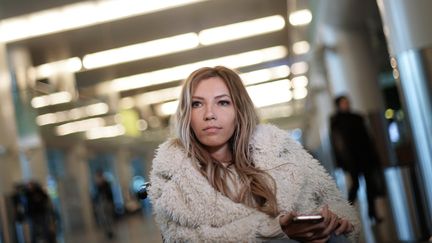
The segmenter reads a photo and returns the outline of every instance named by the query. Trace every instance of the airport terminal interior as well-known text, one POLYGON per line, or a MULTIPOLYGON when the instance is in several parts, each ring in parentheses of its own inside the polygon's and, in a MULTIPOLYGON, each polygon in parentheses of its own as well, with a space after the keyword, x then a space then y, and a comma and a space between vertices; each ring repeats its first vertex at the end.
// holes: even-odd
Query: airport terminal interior
POLYGON ((330 137, 330 118, 335 112, 334 98, 343 95, 349 97, 352 109, 364 117, 378 156, 376 179, 379 195, 370 202, 364 176, 359 176, 359 186, 353 206, 360 216, 362 227, 359 242, 432 242, 432 72, 432 30, 429 18, 432 2, 428 0, 124 0, 0 0, 0 243, 53 242, 120 242, 125 243, 162 242, 161 232, 154 219, 151 200, 139 198, 138 192, 148 182, 153 158, 160 143, 173 136, 174 119, 183 80, 192 72, 201 67, 225 66, 238 71, 263 123, 270 123, 286 131, 326 168, 346 199, 353 178, 337 165, 330 137), (98 192, 103 187, 112 200, 109 216, 101 212, 98 192), (48 216, 37 224, 33 216, 45 208, 48 216), (377 208, 377 216, 370 218, 371 202, 377 208))

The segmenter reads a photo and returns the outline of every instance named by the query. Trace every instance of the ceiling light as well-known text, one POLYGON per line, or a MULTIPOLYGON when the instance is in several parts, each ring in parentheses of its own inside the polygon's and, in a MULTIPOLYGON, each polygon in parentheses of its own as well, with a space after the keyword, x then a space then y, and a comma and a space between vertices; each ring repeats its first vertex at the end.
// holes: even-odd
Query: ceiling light
POLYGON ((91 140, 94 139, 106 138, 120 136, 125 134, 125 130, 123 126, 119 124, 116 124, 116 125, 100 127, 96 127, 86 131, 86 137, 91 140))
POLYGON ((201 44, 205 45, 209 45, 240 39, 263 34, 272 32, 280 30, 284 28, 285 24, 284 18, 280 15, 275 15, 268 17, 241 22, 213 28, 206 29, 199 32, 199 36, 201 44))
POLYGON ((300 41, 293 44, 293 52, 298 55, 306 53, 310 50, 310 46, 308 42, 306 41, 300 41))
POLYGON ((157 114, 160 116, 166 116, 171 115, 175 113, 177 109, 179 101, 177 100, 173 101, 167 102, 157 106, 156 109, 157 114))
POLYGON ((291 71, 293 75, 297 75, 306 73, 308 70, 309 65, 305 62, 297 62, 291 65, 291 71))
POLYGON ((89 105, 83 108, 85 111, 86 116, 94 116, 104 114, 108 112, 109 110, 108 104, 100 102, 95 104, 89 105))
POLYGON ((63 72, 67 72, 72 73, 81 70, 82 66, 81 60, 77 57, 72 57, 74 58, 71 58, 54 62, 43 64, 39 66, 32 68, 29 70, 29 74, 37 79, 42 79, 47 78, 55 74, 63 72))
POLYGON ((72 133, 83 132, 89 130, 93 128, 100 127, 105 125, 105 120, 102 118, 89 118, 91 119, 82 120, 68 123, 60 125, 55 128, 56 133, 60 136, 67 135, 72 133))
POLYGON ((262 69, 245 73, 240 74, 241 79, 242 79, 245 86, 249 86, 250 85, 268 81, 275 79, 279 79, 287 77, 290 73, 290 68, 286 65, 280 65, 282 66, 278 66, 270 68, 262 69))
POLYGON ((66 31, 94 25, 118 20, 168 9, 203 1, 205 0, 167 0, 161 1, 155 0, 151 1, 131 0, 123 0, 121 1, 89 1, 72 4, 33 13, 21 16, 5 19, 0 22, 0 42, 11 42, 44 35, 66 31))
POLYGON ((83 59, 83 64, 86 69, 91 69, 108 66, 115 64, 123 63, 132 61, 174 53, 194 48, 199 45, 198 35, 195 33, 188 33, 179 35, 147 42, 131 45, 113 49, 85 55, 83 59))
POLYGON ((177 87, 162 89, 155 91, 147 92, 143 94, 137 96, 137 101, 136 103, 140 105, 145 105, 158 103, 171 100, 178 99, 180 95, 181 91, 181 87, 177 85, 177 87))
POLYGON ((247 87, 247 90, 250 96, 256 107, 262 107, 287 102, 292 99, 292 94, 290 90, 291 86, 288 79, 284 79, 282 80, 276 81, 247 87))
POLYGON ((61 92, 53 93, 48 95, 40 96, 32 98, 31 103, 32 107, 37 108, 39 108, 44 107, 49 105, 53 105, 70 102, 72 98, 69 92, 63 91, 61 92))
POLYGON ((294 26, 305 25, 310 23, 312 19, 312 15, 310 11, 311 10, 305 9, 301 10, 299 10, 291 13, 289 16, 289 20, 290 24, 294 26))
POLYGON ((101 102, 93 104, 87 106, 79 107, 64 111, 60 111, 53 113, 48 113, 40 115, 36 117, 36 121, 39 126, 47 125, 55 123, 59 123, 67 121, 79 119, 92 116, 96 116, 108 113, 109 109, 108 104, 101 102))
POLYGON ((302 99, 306 97, 308 93, 308 90, 304 87, 300 87, 293 89, 293 96, 295 100, 297 100, 302 99))
POLYGON ((117 92, 140 88, 161 84, 183 79, 196 69, 207 66, 214 66, 222 64, 231 68, 236 68, 248 66, 282 58, 287 55, 287 49, 283 46, 277 46, 273 47, 236 54, 197 62, 174 67, 162 69, 150 72, 124 77, 105 82, 97 86, 97 93, 105 93, 111 91, 117 91, 117 92))
POLYGON ((57 122, 56 115, 53 113, 47 113, 49 114, 40 115, 37 117, 36 118, 36 123, 40 126, 56 123, 57 122))
POLYGON ((308 80, 306 76, 299 76, 297 77, 296 77, 291 80, 293 88, 295 88, 306 87, 308 83, 308 80))

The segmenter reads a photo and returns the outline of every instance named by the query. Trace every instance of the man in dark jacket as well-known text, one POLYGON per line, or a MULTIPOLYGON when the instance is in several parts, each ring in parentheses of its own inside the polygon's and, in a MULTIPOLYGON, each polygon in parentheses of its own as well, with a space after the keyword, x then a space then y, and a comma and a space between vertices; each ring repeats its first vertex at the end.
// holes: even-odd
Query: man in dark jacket
POLYGON ((369 217, 373 220, 380 221, 381 219, 377 216, 375 206, 375 198, 383 194, 381 181, 382 179, 380 165, 378 155, 374 144, 370 136, 363 117, 361 115, 351 112, 349 100, 346 96, 340 96, 335 99, 335 103, 337 110, 335 114, 331 117, 330 135, 337 166, 349 173, 352 179, 352 185, 349 191, 349 196, 348 201, 353 202, 356 200, 359 183, 359 176, 363 175, 365 179, 366 185, 369 217))

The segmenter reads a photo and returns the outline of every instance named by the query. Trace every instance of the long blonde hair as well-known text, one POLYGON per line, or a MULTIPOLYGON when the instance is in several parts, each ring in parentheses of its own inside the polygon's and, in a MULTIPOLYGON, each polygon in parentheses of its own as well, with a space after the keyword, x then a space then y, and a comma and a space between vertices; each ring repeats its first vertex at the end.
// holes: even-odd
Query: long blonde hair
POLYGON ((253 207, 271 216, 276 216, 278 212, 275 194, 275 184, 273 178, 265 172, 255 167, 249 146, 250 139, 259 121, 253 103, 248 94, 238 74, 234 71, 222 66, 217 66, 213 68, 205 67, 194 71, 184 82, 176 115, 176 129, 178 138, 177 142, 183 146, 191 158, 196 162, 195 165, 214 188, 234 201, 253 207), (228 188, 226 181, 227 169, 219 162, 213 159, 195 135, 191 127, 191 119, 192 95, 197 85, 200 81, 212 77, 219 77, 224 81, 230 92, 236 115, 236 119, 235 130, 229 142, 231 151, 233 154, 233 165, 240 179, 241 186, 239 195, 233 195, 228 188))

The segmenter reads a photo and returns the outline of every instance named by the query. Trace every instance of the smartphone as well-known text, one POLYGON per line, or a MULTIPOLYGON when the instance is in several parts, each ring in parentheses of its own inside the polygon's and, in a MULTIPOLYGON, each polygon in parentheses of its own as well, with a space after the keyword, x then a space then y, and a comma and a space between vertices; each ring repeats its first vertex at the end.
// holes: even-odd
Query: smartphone
POLYGON ((325 218, 321 215, 299 215, 294 217, 293 220, 294 223, 319 223, 323 221, 324 219, 325 218))

